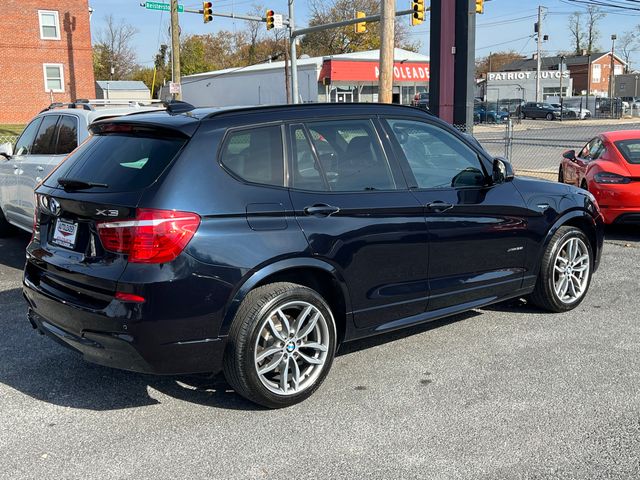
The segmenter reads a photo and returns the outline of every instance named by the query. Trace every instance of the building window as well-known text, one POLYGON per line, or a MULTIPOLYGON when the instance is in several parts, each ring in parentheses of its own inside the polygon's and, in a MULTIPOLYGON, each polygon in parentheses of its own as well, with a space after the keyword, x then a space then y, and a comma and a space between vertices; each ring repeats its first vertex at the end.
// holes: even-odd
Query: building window
POLYGON ((601 81, 601 65, 599 64, 594 64, 592 67, 593 70, 592 75, 592 83, 600 83, 601 81))
POLYGON ((48 92, 60 93, 64 92, 64 87, 63 64, 43 64, 44 79, 45 91, 48 92))
POLYGON ((40 28, 40 38, 44 40, 60 40, 60 34, 59 17, 57 11, 51 11, 39 10, 38 12, 40 28))

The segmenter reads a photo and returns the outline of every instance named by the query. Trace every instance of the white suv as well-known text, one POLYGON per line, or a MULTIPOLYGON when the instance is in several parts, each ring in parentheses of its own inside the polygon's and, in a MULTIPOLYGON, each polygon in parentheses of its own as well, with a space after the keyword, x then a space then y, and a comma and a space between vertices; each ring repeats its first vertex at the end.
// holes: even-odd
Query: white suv
POLYGON ((94 120, 156 109, 148 105, 142 105, 136 102, 79 101, 71 104, 54 103, 35 117, 26 127, 14 145, 7 143, 0 146, 0 236, 8 234, 14 225, 28 232, 32 230, 34 210, 34 189, 63 159, 89 136, 88 127, 94 120))

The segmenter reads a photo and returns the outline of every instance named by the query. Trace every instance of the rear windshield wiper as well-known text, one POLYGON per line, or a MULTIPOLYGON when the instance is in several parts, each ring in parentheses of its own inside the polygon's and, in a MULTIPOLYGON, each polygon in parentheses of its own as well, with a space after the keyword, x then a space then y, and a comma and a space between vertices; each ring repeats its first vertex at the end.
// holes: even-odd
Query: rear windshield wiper
POLYGON ((80 180, 76 179, 66 178, 61 178, 57 180, 58 184, 66 190, 78 190, 87 189, 95 187, 104 188, 108 188, 108 185, 104 183, 99 183, 80 180))

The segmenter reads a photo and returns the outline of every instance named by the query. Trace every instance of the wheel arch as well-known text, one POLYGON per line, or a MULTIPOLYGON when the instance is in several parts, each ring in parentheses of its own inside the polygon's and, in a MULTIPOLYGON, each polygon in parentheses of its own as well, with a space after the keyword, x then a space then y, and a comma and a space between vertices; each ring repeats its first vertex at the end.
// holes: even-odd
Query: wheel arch
POLYGON ((583 231, 589 240, 594 259, 594 272, 598 265, 600 256, 601 242, 599 241, 596 223, 593 217, 587 211, 578 209, 566 213, 559 218, 548 231, 540 250, 539 259, 543 255, 553 236, 561 226, 572 226, 578 228, 583 231))
POLYGON ((274 282, 290 282, 306 286, 318 292, 329 305, 335 319, 339 345, 347 334, 349 327, 351 304, 346 284, 341 274, 333 265, 320 259, 308 258, 294 258, 279 261, 265 266, 250 274, 242 283, 235 293, 224 316, 220 329, 219 335, 226 336, 240 305, 249 292, 257 287, 274 282))

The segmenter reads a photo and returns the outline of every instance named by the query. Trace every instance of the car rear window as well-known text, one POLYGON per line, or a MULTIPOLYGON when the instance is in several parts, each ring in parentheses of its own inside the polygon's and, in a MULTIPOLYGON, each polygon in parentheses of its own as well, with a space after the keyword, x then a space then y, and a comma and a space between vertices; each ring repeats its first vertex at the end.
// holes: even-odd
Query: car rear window
POLYGON ((623 156, 628 163, 633 164, 640 164, 640 139, 631 139, 627 140, 621 140, 614 143, 623 156))
POLYGON ((106 184, 108 187, 93 187, 97 189, 112 192, 127 192, 140 190, 149 186, 157 179, 187 141, 185 138, 114 134, 92 136, 48 177, 44 184, 51 187, 59 187, 58 180, 64 178, 99 184, 106 184))

